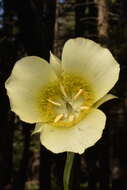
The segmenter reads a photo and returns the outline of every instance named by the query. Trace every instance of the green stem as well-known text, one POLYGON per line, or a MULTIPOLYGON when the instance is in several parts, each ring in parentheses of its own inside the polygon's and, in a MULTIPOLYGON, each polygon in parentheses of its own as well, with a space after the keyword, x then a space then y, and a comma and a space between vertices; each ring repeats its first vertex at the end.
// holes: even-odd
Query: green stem
POLYGON ((67 156, 65 164, 64 171, 63 180, 64 190, 69 190, 69 184, 71 172, 72 167, 74 158, 74 153, 70 152, 67 152, 67 156))

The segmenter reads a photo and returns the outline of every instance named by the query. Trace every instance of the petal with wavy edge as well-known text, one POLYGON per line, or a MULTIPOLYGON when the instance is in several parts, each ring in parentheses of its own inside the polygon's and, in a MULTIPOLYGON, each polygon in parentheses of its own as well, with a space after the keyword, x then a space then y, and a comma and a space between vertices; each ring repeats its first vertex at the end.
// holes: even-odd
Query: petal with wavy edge
POLYGON ((71 39, 66 42, 63 49, 62 58, 62 67, 65 72, 71 72, 76 73, 83 76, 90 84, 93 89, 95 96, 95 102, 101 98, 114 86, 118 79, 119 73, 119 65, 113 57, 109 50, 100 46, 100 45, 90 40, 83 38, 77 38, 75 39, 71 39))
POLYGON ((9 78, 6 82, 5 86, 7 90, 8 95, 10 99, 11 107, 12 111, 14 111, 23 121, 31 123, 40 122, 42 121, 42 115, 40 107, 40 94, 43 89, 43 87, 49 82, 53 82, 51 81, 56 80, 56 76, 54 72, 48 62, 41 58, 33 56, 29 56, 23 58, 16 62, 16 63, 9 78))
POLYGON ((40 123, 36 125, 41 125, 42 127, 40 138, 41 142, 46 148, 55 153, 59 153, 67 151, 73 152, 81 154, 85 151, 84 150, 91 146, 95 144, 96 141, 100 138, 102 134, 102 130, 104 129, 106 118, 105 114, 101 111, 97 109, 95 109, 89 113, 87 117, 78 124, 76 126, 69 128, 60 128, 51 126, 47 124, 44 125, 40 123))

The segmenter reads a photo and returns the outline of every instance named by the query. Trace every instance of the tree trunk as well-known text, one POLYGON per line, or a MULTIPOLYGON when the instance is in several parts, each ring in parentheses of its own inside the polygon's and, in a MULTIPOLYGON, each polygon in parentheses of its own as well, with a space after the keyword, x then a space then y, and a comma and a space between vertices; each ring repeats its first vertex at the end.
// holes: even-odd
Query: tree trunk
POLYGON ((11 16, 8 1, 3 1, 3 17, 0 18, 3 19, 3 25, 0 31, 1 32, 0 41, 0 111, 0 131, 1 129, 0 138, 0 189, 11 189, 12 166, 12 161, 13 141, 13 115, 10 111, 9 102, 6 92, 5 87, 5 82, 11 72, 11 70, 16 59, 16 49, 14 43, 15 42, 11 40, 10 36, 12 35, 12 31, 11 24, 9 25, 11 18, 11 16))
POLYGON ((94 41, 97 37, 97 10, 96 5, 94 1, 95 0, 85 0, 87 1, 81 0, 76 0, 75 9, 75 35, 76 37, 80 36, 93 39, 94 41))
POLYGON ((19 189, 17 190, 25 190, 25 185, 27 178, 28 164, 30 156, 30 149, 29 151, 30 145, 31 129, 30 130, 31 126, 32 125, 25 123, 22 122, 22 128, 23 126, 22 132, 23 130, 22 134, 24 137, 23 148, 24 148, 23 150, 20 166, 18 173, 15 178, 13 185, 13 189, 15 190, 19 189))
POLYGON ((107 42, 108 36, 109 22, 108 23, 109 18, 108 7, 108 1, 106 0, 95 0, 96 5, 97 5, 98 14, 97 23, 98 21, 97 26, 98 32, 98 36, 102 43, 106 43, 107 42), (106 42, 105 41, 106 39, 106 42))

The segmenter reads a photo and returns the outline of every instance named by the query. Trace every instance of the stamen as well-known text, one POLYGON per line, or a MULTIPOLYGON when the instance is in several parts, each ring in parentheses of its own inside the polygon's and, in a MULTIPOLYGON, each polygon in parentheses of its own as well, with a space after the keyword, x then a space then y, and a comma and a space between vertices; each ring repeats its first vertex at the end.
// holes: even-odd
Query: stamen
POLYGON ((61 114, 57 116, 56 117, 54 121, 55 123, 62 119, 64 115, 65 114, 61 114))
POLYGON ((57 106, 61 106, 61 104, 57 102, 51 101, 53 100, 48 99, 49 102, 57 106))
POLYGON ((83 89, 80 89, 74 97, 74 101, 75 100, 83 93, 83 89))
POLYGON ((66 97, 67 99, 67 95, 63 85, 61 84, 60 83, 60 87, 62 94, 63 92, 64 97, 66 97))
POLYGON ((81 105, 80 110, 86 110, 90 108, 87 106, 82 106, 81 105))

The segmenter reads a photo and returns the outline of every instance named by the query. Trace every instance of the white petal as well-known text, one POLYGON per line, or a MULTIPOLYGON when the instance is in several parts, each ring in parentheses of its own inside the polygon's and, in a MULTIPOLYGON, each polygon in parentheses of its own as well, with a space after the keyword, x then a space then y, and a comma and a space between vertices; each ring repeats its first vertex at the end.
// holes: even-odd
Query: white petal
POLYGON ((62 72, 61 62, 59 58, 55 56, 51 51, 50 53, 50 63, 57 75, 58 76, 60 76, 62 72))
POLYGON ((119 65, 113 57, 109 50, 100 46, 100 45, 90 40, 82 38, 75 38, 77 39, 72 39, 67 41, 64 46, 63 50, 62 59, 62 66, 64 71, 76 73, 83 76, 89 82, 93 89, 95 94, 95 102, 105 95, 115 84, 117 82, 119 74, 119 65))
POLYGON ((40 111, 40 102, 41 100, 39 99, 41 91, 42 91, 44 86, 49 82, 56 80, 56 76, 51 67, 44 59, 37 57, 33 56, 29 56, 24 58, 23 58, 16 63, 8 80, 7 80, 5 85, 7 90, 8 95, 10 99, 11 107, 12 111, 14 111, 23 121, 31 123, 40 122, 42 121, 42 114, 40 111))
MULTIPOLYGON (((78 124, 76 126, 69 128, 60 128, 47 125, 43 125, 42 124, 42 129, 40 137, 41 142, 46 148, 55 153, 59 153, 67 151, 73 152, 81 154, 83 153, 85 149, 95 144, 98 139, 100 138, 102 134, 102 130, 104 129, 105 123, 106 118, 104 113, 102 111, 95 109, 89 113, 87 117, 78 124)), ((38 124, 36 125, 41 125, 41 124, 42 123, 38 124)))
POLYGON ((93 106, 95 108, 97 108, 104 103, 110 100, 118 98, 117 96, 110 94, 106 94, 106 95, 96 102, 93 106))

